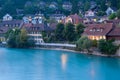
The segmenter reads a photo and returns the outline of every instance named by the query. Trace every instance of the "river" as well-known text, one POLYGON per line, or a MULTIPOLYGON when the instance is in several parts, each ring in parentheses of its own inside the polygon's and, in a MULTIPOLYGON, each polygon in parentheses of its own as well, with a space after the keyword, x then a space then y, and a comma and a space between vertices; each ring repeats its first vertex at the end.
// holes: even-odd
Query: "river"
POLYGON ((0 80, 120 80, 120 59, 118 58, 111 58, 95 56, 81 54, 73 52, 57 50, 48 50, 42 49, 38 50, 32 49, 18 49, 4 48, 0 48, 0 80))

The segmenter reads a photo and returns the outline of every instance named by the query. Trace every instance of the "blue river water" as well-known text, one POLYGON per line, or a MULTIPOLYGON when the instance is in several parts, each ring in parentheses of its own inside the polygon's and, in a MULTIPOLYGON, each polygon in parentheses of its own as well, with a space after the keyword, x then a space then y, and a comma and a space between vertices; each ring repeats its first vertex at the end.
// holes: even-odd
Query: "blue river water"
POLYGON ((85 55, 77 53, 65 51, 55 50, 46 50, 42 49, 38 50, 26 49, 16 49, 4 48, 0 48, 0 80, 120 80, 120 59, 118 58, 110 58, 94 56, 89 55, 85 55))

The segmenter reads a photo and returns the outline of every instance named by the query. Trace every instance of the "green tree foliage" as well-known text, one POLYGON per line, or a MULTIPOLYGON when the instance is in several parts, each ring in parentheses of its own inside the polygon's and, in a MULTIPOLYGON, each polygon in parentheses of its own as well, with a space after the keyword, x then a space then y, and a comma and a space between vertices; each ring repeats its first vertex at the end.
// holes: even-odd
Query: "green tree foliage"
POLYGON ((108 41, 104 40, 100 40, 98 44, 98 47, 100 51, 104 54, 113 55, 115 54, 118 48, 118 46, 116 46, 113 44, 114 40, 106 40, 108 41))
POLYGON ((114 13, 110 15, 109 18, 111 20, 115 19, 116 17, 116 13, 114 13))
POLYGON ((60 23, 58 23, 56 27, 57 27, 55 31, 55 36, 57 41, 63 41, 64 39, 64 24, 60 23))
POLYGON ((89 50, 92 46, 92 41, 86 37, 84 36, 83 36, 77 41, 77 45, 76 43, 78 49, 81 50, 85 50, 89 51, 89 50))
POLYGON ((10 32, 8 38, 7 37, 8 42, 7 40, 8 47, 17 48, 22 48, 33 47, 34 45, 34 41, 30 40, 29 39, 27 35, 27 33, 25 29, 20 29, 22 30, 16 29, 11 30, 13 31, 8 31, 10 32))
POLYGON ((8 41, 7 40, 8 47, 16 47, 16 39, 20 32, 20 30, 18 29, 15 29, 8 31, 6 35, 6 37, 8 41), (8 36, 8 34, 9 34, 9 35, 8 36))
POLYGON ((84 11, 86 11, 90 8, 90 4, 87 0, 87 2, 85 2, 84 7, 84 11))
POLYGON ((93 47, 97 47, 98 45, 98 41, 96 40, 92 40, 92 45, 93 47))
POLYGON ((27 33, 25 29, 21 29, 21 31, 17 38, 17 42, 18 40, 17 44, 18 42, 17 47, 23 48, 28 47, 28 38, 27 33))
POLYGON ((65 27, 64 33, 65 31, 65 36, 66 40, 71 42, 72 41, 76 40, 75 30, 75 26, 71 23, 67 23, 65 27))
POLYGON ((117 14, 116 14, 119 19, 120 19, 120 8, 117 12, 117 14))
POLYGON ((71 0, 72 6, 72 14, 78 13, 79 12, 78 8, 79 9, 77 4, 78 2, 78 0, 71 0))
POLYGON ((85 27, 82 23, 80 23, 76 25, 76 31, 77 39, 79 39, 81 35, 84 31, 85 27))

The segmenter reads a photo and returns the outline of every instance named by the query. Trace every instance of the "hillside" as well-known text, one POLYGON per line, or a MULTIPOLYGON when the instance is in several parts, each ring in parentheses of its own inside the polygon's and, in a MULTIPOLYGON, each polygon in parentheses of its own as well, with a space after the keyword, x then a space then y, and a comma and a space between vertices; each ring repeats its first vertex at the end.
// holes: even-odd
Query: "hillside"
POLYGON ((59 12, 60 13, 65 13, 63 14, 68 15, 72 13, 79 13, 80 9, 83 12, 91 8, 92 6, 94 9, 94 5, 96 6, 95 9, 97 6, 97 10, 98 8, 100 12, 104 11, 106 10, 108 6, 115 7, 117 9, 119 9, 120 7, 120 0, 19 0, 21 1, 15 0, 0 0, 0 17, 1 17, 7 13, 8 13, 15 16, 18 15, 17 10, 17 9, 23 13, 24 14, 34 14, 40 12, 46 15, 46 14, 50 14, 59 12), (65 10, 62 8, 62 4, 65 2, 71 2, 72 6, 72 8, 69 12, 69 10, 65 10), (55 8, 50 9, 52 8, 49 8, 49 4, 50 6, 51 2, 57 6, 57 8, 53 9, 55 8), (45 4, 45 6, 41 6, 41 4, 39 3, 44 2, 45 4))

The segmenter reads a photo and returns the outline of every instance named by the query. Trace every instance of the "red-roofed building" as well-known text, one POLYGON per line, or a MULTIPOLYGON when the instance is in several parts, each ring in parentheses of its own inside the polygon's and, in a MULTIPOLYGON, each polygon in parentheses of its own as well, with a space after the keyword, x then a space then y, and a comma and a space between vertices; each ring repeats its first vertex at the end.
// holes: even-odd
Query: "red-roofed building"
POLYGON ((85 29, 83 35, 88 37, 89 39, 94 40, 107 39, 107 35, 113 28, 113 24, 111 23, 108 23, 104 24, 90 24, 86 26, 89 26, 85 28, 87 29, 85 29))
POLYGON ((120 27, 115 27, 111 30, 112 31, 108 33, 107 38, 108 39, 114 39, 118 41, 119 39, 120 41, 120 27))
POLYGON ((75 25, 79 23, 83 23, 83 19, 78 15, 77 14, 73 15, 70 15, 64 19, 63 20, 62 22, 65 24, 68 23, 76 24, 75 25))

